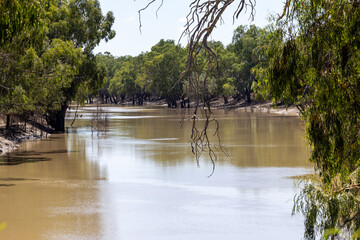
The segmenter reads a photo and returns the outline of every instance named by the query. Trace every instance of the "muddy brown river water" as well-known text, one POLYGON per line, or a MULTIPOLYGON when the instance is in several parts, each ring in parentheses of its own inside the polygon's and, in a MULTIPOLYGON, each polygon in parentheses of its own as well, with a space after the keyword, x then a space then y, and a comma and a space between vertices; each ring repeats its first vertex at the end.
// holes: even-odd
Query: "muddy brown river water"
MULTIPOLYGON (((215 172, 211 178, 206 177, 211 173, 212 166, 205 153, 198 168, 189 144, 191 123, 185 120, 192 113, 162 108, 141 108, 110 106, 106 108, 109 121, 105 134, 92 134, 89 121, 96 107, 82 107, 79 112, 83 116, 64 134, 55 134, 46 139, 30 141, 21 144, 19 150, 2 158, 2 162, 17 159, 30 162, 16 165, 0 165, 0 224, 6 222, 6 228, 0 231, 0 239, 13 240, 91 239, 120 240, 181 240, 290 239, 303 239, 303 217, 291 215, 293 197, 299 191, 291 177, 312 172, 312 166, 307 163, 310 150, 306 147, 303 130, 298 118, 262 113, 251 113, 232 111, 215 111, 216 116, 220 123, 221 142, 227 147, 231 159, 219 154, 215 172)), ((75 112, 69 112, 67 122, 69 126, 75 112)))

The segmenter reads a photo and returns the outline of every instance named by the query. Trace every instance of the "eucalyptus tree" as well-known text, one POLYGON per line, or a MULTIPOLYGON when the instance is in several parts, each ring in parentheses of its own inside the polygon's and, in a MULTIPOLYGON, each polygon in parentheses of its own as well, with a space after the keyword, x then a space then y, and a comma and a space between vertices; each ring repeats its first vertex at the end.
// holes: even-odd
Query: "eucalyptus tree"
POLYGON ((252 68, 251 72, 255 77, 251 87, 254 92, 255 96, 255 100, 260 102, 264 101, 268 101, 272 99, 272 95, 270 91, 269 80, 270 74, 268 70, 273 60, 273 53, 276 52, 279 47, 282 44, 283 40, 275 30, 275 21, 272 16, 272 23, 268 25, 264 28, 260 30, 260 34, 258 39, 259 43, 257 47, 254 49, 254 53, 259 61, 256 66, 252 68))
MULTIPOLYGON (((17 103, 18 98, 24 102, 29 103, 24 91, 20 83, 19 77, 23 72, 18 66, 19 59, 31 45, 32 42, 41 40, 41 34, 37 34, 43 31, 44 25, 39 19, 45 15, 41 9, 46 7, 46 1, 19 1, 5 0, 0 2, 0 24, 1 28, 0 33, 0 57, 1 61, 0 70, 1 77, 0 82, 0 102, 2 113, 7 116, 6 123, 6 127, 10 128, 11 115, 15 113, 22 113, 23 111, 22 104, 17 103), (26 40, 25 36, 30 36, 30 39, 26 40)), ((30 104, 26 104, 27 108, 30 104)))
POLYGON ((104 83, 106 72, 104 66, 98 65, 95 57, 91 51, 103 40, 107 41, 115 36, 115 32, 111 28, 114 21, 113 13, 109 12, 105 15, 102 14, 99 2, 98 0, 62 0, 53 5, 47 15, 49 22, 47 37, 50 42, 56 39, 61 39, 64 41, 72 41, 75 47, 82 49, 84 57, 78 73, 73 79, 68 86, 62 88, 63 98, 60 109, 47 112, 47 119, 49 124, 57 131, 64 131, 64 124, 65 114, 69 104, 73 100, 83 101, 87 95, 101 88, 104 83))
POLYGON ((2 62, 0 69, 1 75, 1 80, 0 103, 3 111, 7 116, 7 128, 10 127, 10 115, 16 115, 22 117, 33 114, 34 112, 43 114, 49 109, 57 109, 60 105, 62 98, 61 89, 69 84, 70 81, 78 72, 83 57, 81 49, 75 49, 72 41, 64 41, 59 39, 49 42, 45 35, 48 30, 46 23, 46 11, 50 11, 53 1, 3 1, 0 3, 1 19, 1 24, 2 28, 0 51, 2 62))
POLYGON ((213 62, 209 65, 206 64, 207 58, 208 56, 203 52, 198 56, 197 63, 197 70, 202 77, 200 81, 204 80, 206 78, 206 74, 208 74, 206 85, 206 87, 201 95, 208 96, 205 98, 209 99, 220 96, 224 98, 224 102, 228 104, 228 97, 235 95, 235 89, 233 73, 234 69, 234 65, 236 61, 236 55, 233 51, 229 51, 221 42, 217 41, 209 41, 208 45, 213 51, 216 56, 217 61, 213 62), (208 72, 208 67, 211 69, 208 72))
POLYGON ((113 98, 117 99, 121 99, 121 101, 124 101, 125 97, 131 98, 134 106, 136 102, 139 105, 143 105, 144 98, 150 94, 148 89, 150 82, 146 76, 145 64, 146 58, 147 60, 146 54, 141 54, 135 57, 130 57, 130 56, 118 58, 115 62, 122 64, 116 64, 115 70, 115 75, 110 79, 109 86, 109 91, 113 98))
POLYGON ((135 67, 136 75, 135 83, 136 89, 136 96, 138 103, 138 105, 143 105, 145 98, 150 96, 151 94, 150 89, 151 81, 148 77, 146 73, 146 61, 148 61, 148 55, 150 54, 142 53, 141 53, 133 59, 133 63, 135 67))
POLYGON ((0 104, 8 119, 11 114, 22 115, 27 112, 38 112, 45 115, 50 125, 57 131, 64 131, 64 119, 67 107, 71 100, 82 100, 85 93, 90 92, 100 87, 105 76, 105 69, 98 65, 92 53, 93 48, 103 39, 110 40, 115 34, 111 27, 115 19, 110 11, 106 16, 102 15, 98 0, 47 0, 33 1, 4 0, 0 2, 0 10, 1 14, 0 21, 1 29, 0 34, 0 54, 2 61, 0 68, 1 78, 0 104))
POLYGON ((235 53, 231 51, 227 48, 226 49, 220 41, 217 47, 214 48, 214 51, 218 58, 218 62, 215 71, 215 77, 217 74, 217 95, 224 97, 224 103, 228 103, 228 97, 236 95, 236 80, 233 74, 234 70, 234 65, 236 62, 237 57, 235 53))
POLYGON ((136 86, 135 82, 136 78, 137 75, 135 70, 136 68, 131 58, 129 60, 124 62, 119 70, 116 71, 114 77, 110 80, 110 84, 109 89, 111 94, 118 96, 127 96, 131 98, 134 106, 135 104, 136 90, 136 86))
POLYGON ((125 98, 125 94, 123 88, 123 86, 121 78, 120 71, 116 71, 114 76, 112 77, 114 78, 109 79, 109 86, 107 90, 111 96, 115 99, 116 102, 123 102, 125 98))
MULTIPOLYGON (((119 86, 116 82, 121 82, 114 79, 119 79, 119 76, 115 77, 115 75, 121 68, 124 63, 131 60, 133 58, 130 56, 126 56, 116 57, 107 52, 103 54, 100 53, 96 55, 96 59, 98 63, 106 68, 106 76, 105 83, 98 93, 99 97, 103 100, 101 101, 107 103, 108 99, 113 103, 117 104, 121 101, 124 101, 125 95, 119 90, 119 86), (111 81, 114 83, 111 85, 111 81)), ((94 93, 90 96, 95 95, 94 93)))
POLYGON ((253 82, 256 80, 256 73, 252 70, 259 64, 261 60, 258 55, 256 50, 264 43, 260 40, 262 30, 254 25, 250 25, 249 29, 248 27, 240 25, 234 32, 232 44, 229 48, 236 54, 237 58, 233 65, 234 70, 233 72, 235 80, 236 89, 239 96, 245 98, 247 102, 251 102, 250 93, 251 95, 253 82))
POLYGON ((295 210, 305 214, 305 238, 312 239, 319 237, 327 239, 360 239, 360 173, 359 169, 360 161, 360 126, 360 94, 360 3, 356 1, 333 0, 317 1, 288 0, 283 14, 279 20, 279 27, 277 31, 283 41, 273 52, 270 68, 269 88, 275 100, 280 100, 297 105, 306 124, 305 128, 307 139, 313 149, 310 159, 315 165, 319 178, 305 182, 304 188, 296 199, 295 210))
POLYGON ((40 30, 43 26, 43 22, 39 20, 44 17, 44 13, 43 9, 46 8, 50 1, 46 0, 37 1, 33 0, 26 1, 14 0, 2 0, 0 3, 0 46, 3 47, 11 42, 23 32, 29 32, 33 30, 40 30))
POLYGON ((180 76, 183 70, 182 66, 184 66, 181 61, 185 54, 184 49, 180 46, 175 44, 173 40, 160 40, 159 43, 152 47, 151 51, 148 56, 148 61, 145 62, 146 76, 145 76, 151 83, 149 86, 151 92, 156 95, 160 96, 166 99, 169 107, 177 107, 177 100, 179 100, 183 92, 183 88, 180 76))

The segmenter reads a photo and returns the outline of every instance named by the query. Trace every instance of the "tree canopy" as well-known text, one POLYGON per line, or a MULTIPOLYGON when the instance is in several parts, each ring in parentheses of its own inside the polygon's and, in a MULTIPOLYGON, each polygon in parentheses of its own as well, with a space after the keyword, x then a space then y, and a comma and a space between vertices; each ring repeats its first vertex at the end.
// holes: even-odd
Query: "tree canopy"
POLYGON ((109 12, 104 16, 101 11, 99 2, 95 0, 69 0, 57 1, 53 0, 27 1, 9 1, 5 0, 0 3, 1 18, 0 53, 2 64, 0 68, 1 78, 0 102, 3 112, 7 117, 7 127, 11 122, 11 115, 18 115, 25 119, 29 118, 35 112, 45 117, 48 123, 57 131, 63 131, 65 112, 70 101, 83 99, 86 95, 102 86, 105 75, 105 68, 98 65, 92 51, 97 44, 103 39, 108 40, 114 37, 115 33, 111 28, 114 21, 113 13, 109 12))
POLYGON ((360 5, 358 1, 307 1, 294 0, 288 1, 282 18, 278 22, 279 26, 277 33, 283 41, 272 55, 273 60, 269 69, 269 87, 275 101, 282 101, 298 105, 306 125, 305 130, 307 135, 307 139, 313 149, 310 161, 314 163, 321 180, 307 182, 297 199, 295 210, 302 212, 305 216, 305 238, 314 240, 318 235, 324 238, 351 239, 358 239, 360 231, 360 207, 359 188, 360 140, 359 136, 360 108, 359 92, 360 88, 360 47, 360 5))

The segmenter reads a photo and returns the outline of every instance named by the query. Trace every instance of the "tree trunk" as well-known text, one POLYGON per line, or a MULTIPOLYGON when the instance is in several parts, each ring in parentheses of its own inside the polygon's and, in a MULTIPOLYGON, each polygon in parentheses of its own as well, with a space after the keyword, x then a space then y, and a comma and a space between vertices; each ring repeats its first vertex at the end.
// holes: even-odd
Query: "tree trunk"
POLYGON ((65 117, 68 106, 67 104, 65 105, 63 105, 60 110, 56 111, 52 111, 48 113, 47 120, 48 124, 53 128, 55 132, 64 132, 65 130, 65 117))
POLYGON ((166 100, 168 104, 168 108, 177 108, 177 104, 176 100, 172 99, 168 99, 166 100))
POLYGON ((227 104, 228 102, 228 97, 224 96, 223 95, 224 100, 224 104, 227 104))
POLYGON ((114 103, 112 98, 110 94, 107 95, 109 99, 111 104, 113 104, 114 103))
POLYGON ((6 129, 9 130, 11 125, 11 116, 12 115, 8 114, 6 116, 6 129))
POLYGON ((249 104, 251 101, 251 96, 250 91, 248 88, 246 91, 246 100, 249 104))
POLYGON ((142 106, 143 104, 143 96, 141 95, 138 99, 138 105, 142 106))
POLYGON ((89 104, 93 104, 93 99, 91 98, 93 98, 92 94, 89 94, 88 97, 88 102, 89 104))
POLYGON ((118 104, 118 101, 114 95, 112 95, 114 96, 110 95, 110 99, 111 97, 112 99, 114 103, 114 104, 118 104))

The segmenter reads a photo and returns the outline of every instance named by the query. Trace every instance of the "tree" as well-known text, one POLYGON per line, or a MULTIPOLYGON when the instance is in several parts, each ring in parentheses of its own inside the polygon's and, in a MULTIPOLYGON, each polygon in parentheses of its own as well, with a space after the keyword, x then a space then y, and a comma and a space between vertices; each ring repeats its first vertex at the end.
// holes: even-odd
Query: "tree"
POLYGON ((44 16, 43 11, 39 10, 46 7, 46 1, 29 1, 25 2, 21 1, 11 1, 5 0, 0 2, 0 24, 1 28, 0 35, 0 56, 1 62, 0 71, 1 75, 0 84, 0 103, 3 113, 7 116, 6 123, 7 130, 11 124, 11 114, 22 111, 22 103, 14 103, 14 97, 24 101, 22 102, 28 107, 30 103, 25 95, 24 90, 19 84, 19 75, 23 72, 18 67, 19 59, 31 45, 33 40, 38 40, 40 33, 44 27, 44 24, 39 20, 39 16, 44 16), (25 41, 25 36, 31 36, 31 40, 25 41))
POLYGON ((245 26, 239 26, 234 32, 233 40, 230 49, 236 54, 237 58, 234 64, 233 69, 234 67, 233 75, 235 79, 235 83, 237 91, 240 97, 245 97, 247 102, 251 102, 250 93, 251 95, 253 83, 258 80, 256 74, 255 68, 267 60, 264 56, 265 54, 261 50, 266 42, 264 41, 264 37, 267 33, 265 29, 258 28, 254 25, 250 25, 249 29, 245 26))
MULTIPOLYGON (((209 100, 211 96, 221 96, 224 98, 224 102, 228 104, 228 97, 235 95, 235 82, 233 76, 234 64, 236 61, 236 57, 235 53, 227 48, 220 42, 210 41, 208 45, 213 51, 217 57, 217 61, 210 64, 211 69, 209 72, 209 77, 208 82, 206 85, 206 90, 210 93, 209 100)), ((206 74, 207 70, 206 67, 209 67, 205 64, 203 64, 202 74, 206 74)), ((206 54, 204 55, 199 55, 199 59, 200 57, 206 58, 206 54)), ((202 62, 206 63, 206 59, 202 62)))
POLYGON ((85 96, 102 86, 105 75, 105 68, 97 64, 92 52, 93 48, 103 39, 108 40, 114 37, 115 33, 111 28, 114 18, 111 12, 103 17, 98 0, 69 0, 11 1, 5 0, 0 2, 0 23, 1 27, 0 38, 0 57, 2 61, 0 68, 1 77, 0 104, 7 117, 7 127, 9 127, 11 115, 23 116, 38 113, 45 115, 48 122, 56 131, 63 131, 65 114, 68 105, 73 99, 81 103, 85 96))
POLYGON ((141 53, 140 55, 136 56, 133 60, 134 66, 135 64, 136 78, 135 82, 136 88, 136 96, 138 101, 138 105, 143 105, 145 98, 151 96, 150 89, 151 82, 146 73, 146 62, 148 57, 147 55, 149 54, 141 53))
POLYGON ((0 33, 0 47, 10 43, 20 34, 25 31, 30 31, 34 29, 38 30, 42 28, 43 22, 39 21, 39 18, 43 17, 44 13, 43 9, 47 6, 49 1, 44 0, 40 1, 29 0, 25 2, 18 0, 2 0, 0 3, 0 24, 1 28, 0 33))
POLYGON ((114 78, 115 74, 121 67, 123 63, 130 60, 132 58, 129 56, 115 57, 110 54, 111 53, 105 52, 107 53, 103 54, 100 53, 96 55, 96 60, 98 63, 106 68, 106 79, 105 83, 101 89, 99 91, 99 96, 101 100, 102 98, 102 102, 107 103, 109 99, 111 103, 113 103, 117 104, 120 101, 121 101, 125 100, 122 98, 120 99, 121 95, 118 88, 114 86, 116 85, 110 86, 110 81, 114 78))
POLYGON ((47 34, 49 41, 59 38, 63 40, 70 40, 74 42, 75 48, 83 48, 84 59, 79 69, 79 73, 74 77, 69 86, 62 89, 64 95, 64 99, 59 110, 56 110, 47 112, 47 119, 49 124, 57 131, 64 131, 64 122, 66 111, 71 100, 78 99, 84 100, 88 94, 100 89, 104 83, 106 69, 102 66, 98 65, 92 51, 100 42, 103 38, 107 41, 115 36, 115 32, 111 29, 114 19, 112 12, 108 12, 106 16, 102 15, 99 2, 96 0, 67 0, 65 1, 59 1, 57 6, 53 6, 47 15, 49 19, 49 30, 47 34), (78 94, 80 93, 79 89, 83 90, 87 89, 86 94, 84 90, 81 98, 78 94))
POLYGON ((160 40, 160 42, 154 46, 153 46, 149 55, 149 60, 145 63, 146 67, 146 76, 151 83, 149 87, 152 91, 154 93, 166 99, 169 107, 177 107, 176 101, 179 100, 182 93, 182 83, 180 80, 180 75, 182 71, 181 66, 181 61, 184 54, 183 49, 179 46, 175 45, 174 41, 170 40, 160 40))
POLYGON ((73 78, 78 72, 83 57, 81 49, 75 49, 72 41, 64 41, 57 39, 49 43, 46 37, 47 28, 45 19, 46 17, 45 12, 50 10, 52 1, 2 1, 0 9, 5 15, 5 19, 2 14, 1 25, 5 28, 1 36, 2 40, 1 51, 2 64, 0 68, 2 89, 0 96, 0 103, 2 107, 2 111, 7 115, 7 122, 6 127, 9 128, 11 124, 11 115, 17 115, 25 120, 35 112, 43 114, 49 109, 56 109, 60 104, 62 100, 61 89, 69 84, 69 78, 73 78))
POLYGON ((110 84, 110 92, 116 95, 127 95, 132 98, 133 104, 134 105, 135 103, 136 87, 135 83, 136 77, 135 67, 131 60, 124 62, 120 70, 116 71, 115 76, 111 79, 110 84))
POLYGON ((359 123, 360 119, 360 67, 360 30, 360 5, 358 1, 329 0, 325 1, 310 1, 288 0, 282 17, 279 21, 279 27, 277 33, 284 41, 272 54, 272 61, 269 69, 270 73, 269 85, 276 102, 280 100, 297 105, 306 124, 305 129, 308 141, 313 148, 311 159, 315 166, 320 178, 307 181, 296 200, 295 210, 304 214, 305 218, 305 239, 315 239, 317 235, 327 239, 360 239, 360 173, 359 169, 360 157, 359 123))

